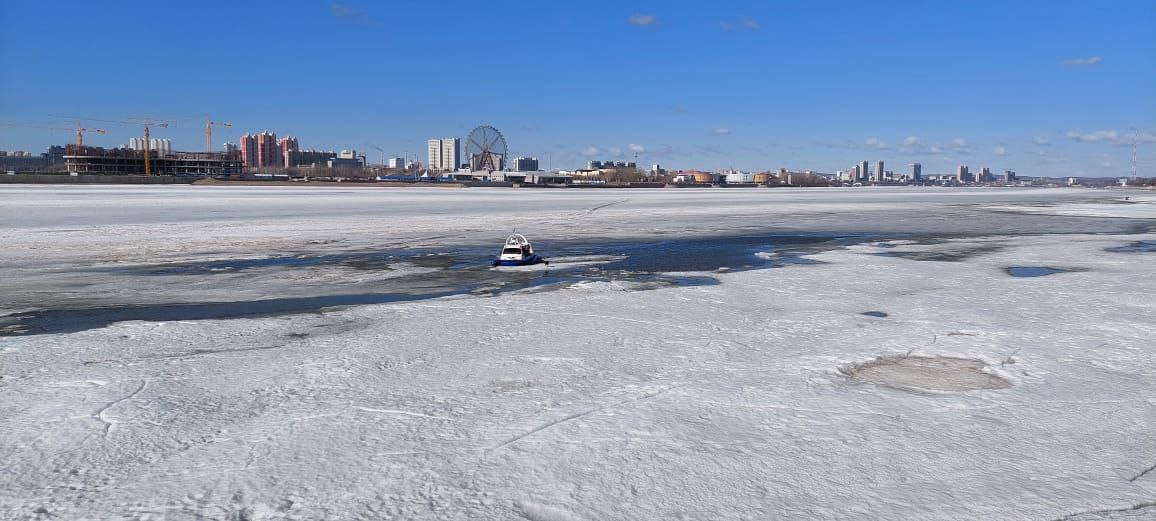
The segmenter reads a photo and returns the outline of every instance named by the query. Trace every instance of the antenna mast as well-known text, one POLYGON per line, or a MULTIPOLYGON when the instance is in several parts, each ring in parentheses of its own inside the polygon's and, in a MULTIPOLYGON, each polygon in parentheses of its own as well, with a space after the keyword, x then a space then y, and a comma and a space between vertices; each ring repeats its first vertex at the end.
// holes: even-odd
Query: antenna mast
POLYGON ((1135 128, 1133 128, 1132 137, 1133 137, 1132 144, 1131 168, 1130 175, 1130 181, 1135 182, 1137 179, 1137 156, 1138 138, 1138 134, 1135 128))

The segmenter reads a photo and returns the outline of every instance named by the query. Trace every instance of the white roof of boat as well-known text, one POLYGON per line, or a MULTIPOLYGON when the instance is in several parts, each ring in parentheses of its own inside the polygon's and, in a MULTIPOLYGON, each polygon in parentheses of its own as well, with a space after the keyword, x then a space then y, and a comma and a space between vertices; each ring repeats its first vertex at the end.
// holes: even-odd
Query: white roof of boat
POLYGON ((514 233, 507 237, 505 244, 507 246, 511 246, 520 247, 524 245, 529 245, 530 243, 524 236, 520 234, 514 233))

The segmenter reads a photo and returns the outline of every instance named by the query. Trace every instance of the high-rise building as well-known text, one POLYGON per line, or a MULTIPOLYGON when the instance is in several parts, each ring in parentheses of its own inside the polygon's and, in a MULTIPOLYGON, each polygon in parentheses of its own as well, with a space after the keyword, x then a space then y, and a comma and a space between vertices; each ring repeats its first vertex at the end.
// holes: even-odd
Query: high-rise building
POLYGON ((461 155, 459 138, 445 138, 441 139, 432 139, 428 140, 428 166, 431 170, 438 171, 453 171, 459 168, 461 155))
POLYGON ((980 173, 976 175, 975 181, 978 183, 982 183, 994 180, 988 167, 982 167, 980 173))
POLYGON ((441 170, 440 166, 441 162, 441 139, 431 139, 427 141, 428 147, 428 159, 427 166, 430 170, 437 171, 441 170))
POLYGON ((876 169, 874 173, 874 178, 876 183, 882 183, 884 179, 884 161, 878 160, 876 163, 876 169))
POLYGON ((250 168, 277 167, 284 165, 283 155, 277 142, 276 134, 268 131, 255 134, 245 134, 239 139, 243 165, 250 168))
POLYGON ((279 141, 280 157, 280 165, 287 168, 293 166, 293 154, 299 150, 299 144, 297 138, 291 136, 287 136, 279 141))
POLYGON ((915 182, 922 182, 921 164, 919 163, 912 163, 912 177, 915 182))
POLYGON ((448 170, 453 171, 458 169, 461 165, 461 161, 460 138, 446 138, 442 140, 442 165, 448 170))
POLYGON ((239 137, 239 148, 242 159, 242 165, 245 167, 251 167, 255 166, 256 157, 255 140, 248 133, 239 137))
POLYGON ((860 170, 859 174, 860 176, 860 180, 865 182, 869 180, 869 163, 866 159, 860 162, 860 170))
POLYGON ((854 165, 850 171, 850 179, 854 182, 859 182, 861 179, 860 169, 860 165, 854 165))
POLYGON ((513 160, 513 170, 519 172, 528 172, 537 171, 539 168, 539 164, 537 158, 531 157, 518 157, 513 160))
POLYGON ((970 176, 968 172, 968 167, 965 165, 959 165, 957 169, 957 181, 961 183, 970 181, 970 176))

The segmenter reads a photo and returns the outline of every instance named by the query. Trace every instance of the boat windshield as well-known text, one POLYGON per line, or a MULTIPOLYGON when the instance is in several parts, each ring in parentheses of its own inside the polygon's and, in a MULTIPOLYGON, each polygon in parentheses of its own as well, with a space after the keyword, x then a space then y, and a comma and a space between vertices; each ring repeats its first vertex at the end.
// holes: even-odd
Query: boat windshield
POLYGON ((522 250, 519 248, 513 247, 509 247, 504 249, 502 253, 505 254, 522 254, 522 250))

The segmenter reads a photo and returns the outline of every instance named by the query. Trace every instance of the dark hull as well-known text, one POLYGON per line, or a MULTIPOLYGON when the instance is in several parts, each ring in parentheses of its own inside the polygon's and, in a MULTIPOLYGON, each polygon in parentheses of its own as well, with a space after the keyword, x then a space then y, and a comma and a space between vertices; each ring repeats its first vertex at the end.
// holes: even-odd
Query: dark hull
POLYGON ((517 260, 504 260, 496 259, 491 262, 491 266, 525 266, 537 264, 545 262, 543 258, 536 254, 517 260))

